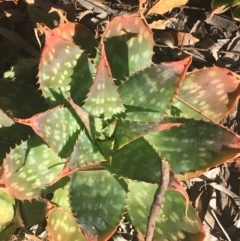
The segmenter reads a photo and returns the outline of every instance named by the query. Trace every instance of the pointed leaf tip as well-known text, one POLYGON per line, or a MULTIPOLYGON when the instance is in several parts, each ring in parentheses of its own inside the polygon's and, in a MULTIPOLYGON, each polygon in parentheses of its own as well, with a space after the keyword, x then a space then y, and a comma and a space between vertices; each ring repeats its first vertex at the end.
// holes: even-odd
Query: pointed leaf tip
POLYGON ((187 121, 187 122, 178 127, 173 127, 168 130, 152 133, 144 136, 145 139, 151 144, 161 157, 166 159, 169 163, 173 172, 179 174, 184 175, 183 179, 194 177, 199 175, 208 169, 208 168, 216 166, 240 156, 240 137, 234 133, 219 125, 216 125, 208 122, 200 121, 187 121))
POLYGON ((93 76, 95 73, 95 69, 93 65, 84 52, 76 45, 70 41, 66 40, 61 37, 57 35, 51 34, 47 40, 43 49, 40 60, 39 67, 39 74, 38 72, 40 88, 42 91, 45 98, 49 105, 54 106, 61 104, 65 104, 67 99, 71 95, 76 102, 81 104, 85 97, 93 81, 93 76))
POLYGON ((119 96, 117 89, 114 83, 109 65, 105 54, 104 45, 102 45, 101 50, 101 58, 99 64, 94 82, 88 94, 84 104, 83 108, 94 116, 99 117, 103 115, 105 119, 109 119, 114 115, 118 114, 125 111, 125 109, 123 106, 122 101, 119 96))
POLYGON ((9 154, 6 157, 3 164, 3 180, 9 193, 14 197, 21 200, 30 200, 36 198, 40 195, 40 190, 42 186, 48 185, 52 182, 61 171, 63 164, 62 160, 46 145, 46 143, 37 136, 35 136, 22 143, 18 146, 11 150, 9 154))
POLYGON ((127 117, 132 120, 139 121, 151 121, 149 122, 159 121, 167 111, 182 82, 185 75, 188 67, 191 62, 191 58, 190 57, 183 60, 175 62, 164 63, 160 65, 151 66, 131 76, 119 86, 118 90, 125 106, 127 110, 127 117))
POLYGON ((78 132, 80 128, 79 124, 74 115, 75 113, 66 108, 61 107, 57 107, 48 111, 37 114, 27 119, 15 119, 16 122, 31 126, 35 133, 39 136, 45 141, 46 141, 51 148, 63 158, 69 157, 77 137, 78 132), (61 151, 64 150, 64 152, 61 151))
POLYGON ((122 15, 114 18, 109 24, 104 34, 104 38, 103 39, 105 46, 107 58, 114 78, 117 79, 118 84, 120 80, 124 80, 127 76, 128 77, 134 73, 151 65, 152 61, 153 48, 154 44, 152 32, 144 20, 138 15, 122 15))
POLYGON ((88 133, 92 139, 93 140, 95 140, 96 135, 101 131, 102 127, 102 119, 95 117, 91 115, 82 108, 76 104, 74 102, 72 99, 69 99, 69 102, 72 107, 81 120, 86 129, 87 129, 88 133))
POLYGON ((86 131, 82 131, 80 134, 76 143, 73 151, 67 163, 67 166, 69 170, 74 170, 80 167, 90 164, 103 161, 105 160, 103 156, 101 154, 98 149, 98 146, 89 139, 86 133, 86 131))

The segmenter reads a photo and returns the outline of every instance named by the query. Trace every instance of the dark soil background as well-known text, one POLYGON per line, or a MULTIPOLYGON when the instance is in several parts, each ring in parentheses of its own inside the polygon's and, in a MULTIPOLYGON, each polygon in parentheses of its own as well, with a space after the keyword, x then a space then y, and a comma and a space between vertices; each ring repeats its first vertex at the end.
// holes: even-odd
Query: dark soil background
MULTIPOLYGON (((153 59, 153 63, 159 63, 165 61, 173 61, 182 59, 190 55, 194 58, 189 70, 190 72, 195 68, 202 68, 216 65, 227 68, 240 75, 240 22, 232 18, 232 9, 218 15, 213 15, 210 19, 211 9, 211 0, 190 0, 186 5, 179 8, 175 8, 163 15, 151 15, 146 18, 148 23, 152 24, 156 21, 163 20, 163 26, 159 29, 153 29, 155 43, 153 59)), ((212 169, 202 175, 198 178, 191 179, 183 183, 195 208, 198 210, 199 216, 204 223, 207 234, 206 240, 210 241, 223 240, 240 241, 240 160, 233 160, 231 162, 212 169)), ((107 23, 115 16, 127 13, 130 14, 138 12, 138 0, 79 0, 75 1, 67 0, 42 0, 42 2, 66 11, 68 20, 82 23, 88 27, 94 34, 97 39, 104 30, 107 23)), ((20 36, 34 48, 39 50, 32 24, 29 20, 25 1, 8 1, 0 0, 0 27, 10 30, 20 36)), ((19 229, 11 240, 47 240, 47 234, 45 230, 46 222, 30 228, 37 237, 34 237, 19 229)), ((132 240, 138 240, 136 231, 128 221, 126 219, 113 236, 111 240, 117 241, 132 240)), ((222 124, 240 135, 240 108, 238 104, 227 118, 222 120, 222 124)), ((1 68, 0 79, 6 71, 21 58, 29 58, 30 53, 22 53, 21 56, 16 56, 7 60, 0 55, 0 63, 4 63, 4 67, 1 68)), ((14 42, 13 38, 3 35, 0 29, 0 42, 14 42)), ((44 44, 44 37, 40 36, 40 41, 44 44)))

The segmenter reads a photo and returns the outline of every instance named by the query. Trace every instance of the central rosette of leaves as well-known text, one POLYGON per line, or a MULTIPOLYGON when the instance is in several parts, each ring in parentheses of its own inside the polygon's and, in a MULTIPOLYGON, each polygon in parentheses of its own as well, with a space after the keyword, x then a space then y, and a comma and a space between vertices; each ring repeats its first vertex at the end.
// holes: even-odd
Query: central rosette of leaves
MULTIPOLYGON (((30 138, 9 152, 4 162, 3 179, 9 193, 19 200, 29 200, 46 195, 49 185, 55 196, 51 201, 55 206, 48 213, 48 232, 53 237, 61 236, 68 240, 107 240, 116 229, 125 211, 137 229, 145 232, 149 211, 156 186, 160 179, 161 158, 170 163, 171 171, 181 178, 193 177, 200 174, 208 168, 227 161, 238 155, 240 140, 238 136, 217 124, 221 119, 227 115, 238 99, 239 77, 227 70, 215 67, 201 70, 186 75, 187 68, 191 63, 191 57, 179 61, 157 65, 152 64, 153 35, 147 24, 138 16, 118 16, 111 21, 102 37, 99 47, 92 34, 83 25, 69 23, 47 32, 45 46, 42 52, 39 67, 39 83, 42 93, 50 107, 48 111, 37 114, 28 119, 15 119, 15 121, 32 127, 37 136, 30 138), (70 180, 64 176, 70 176, 70 180)), ((200 240, 203 236, 203 229, 197 216, 180 187, 175 186, 176 191, 170 190, 165 192, 163 214, 158 216, 154 240, 169 240, 184 239, 187 232, 200 240)))

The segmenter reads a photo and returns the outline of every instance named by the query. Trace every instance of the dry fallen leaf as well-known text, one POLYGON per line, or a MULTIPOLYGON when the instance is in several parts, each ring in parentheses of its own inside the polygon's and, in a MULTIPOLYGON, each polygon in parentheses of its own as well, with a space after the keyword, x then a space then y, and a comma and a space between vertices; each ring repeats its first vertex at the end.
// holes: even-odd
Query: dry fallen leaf
POLYGON ((152 23, 148 24, 151 29, 156 29, 163 30, 170 26, 171 26, 171 24, 178 21, 176 18, 172 17, 167 19, 154 21, 152 23))
POLYGON ((188 1, 189 0, 159 0, 148 12, 147 14, 163 14, 171 10, 171 9, 185 5, 188 1))
POLYGON ((173 30, 167 30, 165 31, 159 31, 156 35, 158 43, 159 42, 163 43, 172 48, 175 46, 189 46, 193 45, 200 40, 196 38, 191 34, 189 33, 178 32, 173 30), (169 46, 170 45, 166 42, 171 43, 171 46, 169 46))

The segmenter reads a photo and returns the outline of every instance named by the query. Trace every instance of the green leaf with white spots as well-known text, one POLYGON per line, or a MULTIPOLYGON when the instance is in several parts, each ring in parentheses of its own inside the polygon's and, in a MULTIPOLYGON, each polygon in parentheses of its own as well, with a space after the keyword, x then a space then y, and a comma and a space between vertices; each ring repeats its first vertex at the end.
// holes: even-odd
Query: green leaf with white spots
MULTIPOLYGON (((5 199, 4 199, 0 197, 0 217, 1 217, 0 221, 0 225, 2 226, 6 226, 13 220, 14 214, 14 208, 13 204, 5 199)), ((6 193, 5 192, 5 196, 10 196, 6 193)), ((0 194, 2 196, 1 194, 3 194, 1 190, 0 189, 1 193, 0 194)))
POLYGON ((21 216, 22 221, 23 221, 25 226, 28 227, 41 222, 45 219, 47 212, 47 203, 44 199, 39 197, 38 200, 34 199, 30 201, 26 200, 24 202, 20 201, 19 200, 18 206, 19 204, 19 213, 21 216))
POLYGON ((110 119, 115 115, 124 112, 125 110, 116 87, 113 81, 110 68, 105 54, 104 46, 102 46, 101 54, 101 58, 98 67, 95 79, 93 84, 88 94, 84 104, 83 108, 94 116, 98 117, 103 116, 105 120, 110 119))
POLYGON ((109 123, 106 127, 102 129, 102 132, 100 136, 97 137, 102 140, 106 139, 111 138, 115 130, 116 125, 116 121, 112 121, 114 122, 109 123))
POLYGON ((163 115, 165 114, 168 109, 170 104, 176 93, 185 75, 186 71, 191 59, 187 58, 177 63, 175 62, 154 66, 145 69, 131 76, 119 86, 118 90, 126 108, 127 119, 139 121, 156 121, 155 116, 153 119, 152 115, 158 114, 158 121, 162 119, 163 115))
POLYGON ((60 207, 66 212, 70 214, 72 213, 71 210, 69 200, 69 181, 67 184, 62 187, 57 189, 54 191, 54 195, 52 199, 51 198, 51 202, 59 207, 60 207))
MULTIPOLYGON (((154 234, 153 241, 174 241, 178 240, 191 241, 202 241, 204 236, 203 226, 198 218, 197 213, 190 204, 186 207, 186 201, 184 196, 180 193, 176 191, 171 190, 167 190, 164 195, 164 205, 161 213, 157 216, 155 229, 154 234)), ((141 182, 131 181, 128 186, 129 190, 127 201, 127 212, 130 218, 133 225, 143 233, 146 233, 148 219, 149 213, 157 187, 156 185, 141 182)))
POLYGON ((159 183, 161 164, 161 159, 160 157, 148 142, 141 137, 124 146, 120 149, 116 151, 112 154, 111 161, 110 163, 105 162, 101 164, 108 170, 112 173, 117 174, 124 177, 135 180, 144 181, 152 183, 159 183))
POLYGON ((94 140, 96 136, 96 134, 100 132, 102 128, 102 123, 103 123, 102 119, 95 117, 91 115, 79 106, 78 105, 74 103, 72 99, 70 99, 69 102, 74 110, 77 114, 81 120, 83 124, 88 132, 88 133, 91 137, 93 141, 94 140))
POLYGON ((53 184, 49 186, 44 187, 41 191, 41 196, 45 196, 45 198, 47 194, 54 193, 55 191, 56 190, 64 187, 69 181, 69 177, 67 176, 65 177, 64 177, 59 180, 53 184))
POLYGON ((114 139, 110 138, 110 139, 103 138, 101 141, 101 139, 97 139, 96 142, 99 147, 99 150, 100 148, 102 154, 106 160, 111 161, 110 159, 111 157, 114 143, 114 139))
POLYGON ((100 162, 105 160, 101 153, 99 151, 98 146, 91 141, 87 136, 85 131, 82 131, 79 136, 73 151, 68 161, 67 166, 70 170, 74 170, 80 167, 82 167, 91 164, 100 162))
POLYGON ((78 135, 80 130, 80 126, 77 119, 75 112, 66 108, 58 107, 50 110, 36 115, 28 119, 17 119, 18 122, 24 124, 29 125, 33 128, 34 132, 38 135, 51 146, 53 150, 63 158, 69 157, 72 151, 78 135))
POLYGON ((18 227, 17 228, 16 224, 12 223, 11 222, 8 226, 4 227, 0 225, 0 240, 3 241, 7 241, 12 240, 9 238, 11 238, 15 231, 18 227))
POLYGON ((128 121, 118 120, 114 134, 115 138, 114 143, 114 150, 117 150, 121 148, 125 145, 128 144, 134 140, 152 132, 160 131, 168 129, 172 127, 173 126, 178 126, 182 124, 180 123, 169 123, 149 122, 134 122, 128 121))
POLYGON ((68 23, 62 24, 58 27, 53 29, 52 32, 53 33, 62 37, 63 38, 75 43, 77 45, 82 49, 86 51, 87 55, 91 58, 95 57, 97 52, 96 49, 98 46, 98 44, 96 40, 93 35, 88 28, 86 28, 83 24, 70 22, 68 23))
POLYGON ((80 228, 74 219, 71 215, 65 212, 60 208, 53 208, 55 209, 51 210, 48 216, 47 221, 47 226, 46 228, 48 232, 49 237, 49 241, 63 241, 67 240, 72 241, 87 241, 87 240, 83 235, 80 229, 80 228))
POLYGON ((180 89, 179 88, 178 94, 173 102, 173 106, 181 111, 181 116, 191 119, 192 118, 198 120, 202 119, 206 121, 210 119, 218 123, 227 116, 230 112, 237 104, 240 96, 239 83, 240 85, 240 77, 236 74, 227 69, 222 68, 214 66, 210 68, 205 68, 188 73, 185 78, 180 89))
POLYGON ((151 133, 144 136, 145 139, 149 142, 162 158, 166 159, 169 163, 172 171, 175 173, 184 175, 184 179, 200 175, 209 168, 219 165, 239 156, 240 150, 240 137, 234 133, 219 125, 215 125, 211 123, 202 121, 188 121, 180 126, 158 132, 151 133))
POLYGON ((83 236, 79 226, 77 224, 72 214, 69 201, 69 182, 63 186, 55 190, 53 198, 51 199, 51 203, 58 206, 60 208, 54 208, 54 212, 51 212, 48 218, 48 222, 47 229, 53 234, 54 234, 55 239, 58 234, 57 230, 58 231, 60 231, 61 235, 63 235, 64 236, 58 239, 61 240, 74 240, 78 241, 85 240, 83 236), (70 227, 75 227, 72 230, 67 228, 66 223, 70 227), (55 223, 54 223, 53 219, 57 219, 55 223), (60 230, 61 226, 64 231, 60 230))
POLYGON ((64 164, 63 162, 51 148, 47 146, 43 140, 36 136, 31 138, 17 146, 7 155, 4 161, 3 166, 4 171, 3 174, 3 181, 6 186, 9 193, 14 197, 21 200, 37 198, 40 193, 41 187, 51 184, 59 174, 60 174, 64 164))
POLYGON ((73 214, 80 225, 86 237, 89 237, 89 240, 107 240, 113 233, 116 229, 121 219, 125 204, 126 192, 118 181, 106 170, 101 170, 97 171, 77 172, 71 176, 70 185, 70 202, 73 214))
POLYGON ((66 103, 66 99, 71 96, 77 104, 82 105, 88 91, 93 82, 93 77, 95 74, 95 69, 90 61, 87 57, 83 50, 70 41, 64 39, 57 35, 51 34, 47 39, 46 43, 41 55, 38 74, 39 78, 40 89, 41 89, 45 98, 49 105, 54 106, 66 103))
POLYGON ((153 34, 149 27, 143 19, 136 15, 130 15, 126 16, 118 16, 113 19, 108 25, 103 37, 103 39, 105 46, 107 58, 114 78, 118 80, 123 80, 127 77, 138 71, 151 65, 152 61, 153 48, 154 44, 153 38, 153 34))

